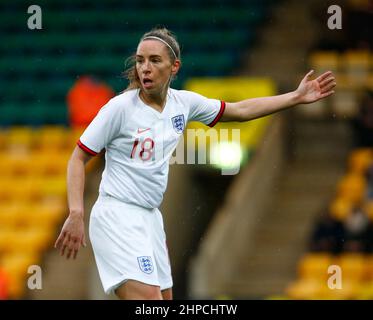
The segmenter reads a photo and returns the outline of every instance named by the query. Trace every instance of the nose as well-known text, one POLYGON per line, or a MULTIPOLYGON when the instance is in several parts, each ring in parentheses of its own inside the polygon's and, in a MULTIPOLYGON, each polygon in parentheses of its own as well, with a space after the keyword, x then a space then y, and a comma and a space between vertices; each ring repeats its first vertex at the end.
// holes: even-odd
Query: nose
POLYGON ((149 73, 150 71, 150 63, 147 59, 146 62, 145 60, 141 67, 142 69, 141 71, 144 73, 149 73))

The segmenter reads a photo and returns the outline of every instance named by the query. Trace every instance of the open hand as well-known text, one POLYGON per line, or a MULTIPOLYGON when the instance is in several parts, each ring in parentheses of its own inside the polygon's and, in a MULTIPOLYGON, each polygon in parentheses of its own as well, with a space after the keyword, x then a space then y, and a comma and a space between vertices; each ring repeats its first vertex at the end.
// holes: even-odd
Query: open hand
POLYGON ((69 215, 64 224, 60 234, 54 246, 56 248, 60 251, 61 256, 64 256, 66 250, 66 258, 68 259, 72 256, 75 260, 81 245, 86 246, 85 238, 84 223, 82 216, 77 216, 69 215))
POLYGON ((303 78, 296 91, 297 95, 299 99, 299 103, 302 104, 311 103, 327 97, 333 94, 335 90, 333 90, 336 85, 335 77, 331 71, 328 71, 322 74, 315 79, 312 80, 311 77, 315 70, 311 70, 311 71, 307 73, 305 77, 303 78))

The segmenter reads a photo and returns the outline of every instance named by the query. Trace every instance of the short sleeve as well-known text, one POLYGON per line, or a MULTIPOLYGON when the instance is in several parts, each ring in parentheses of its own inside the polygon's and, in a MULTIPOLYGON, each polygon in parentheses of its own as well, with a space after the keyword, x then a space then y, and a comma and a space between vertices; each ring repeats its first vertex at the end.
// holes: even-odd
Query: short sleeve
POLYGON ((188 121, 198 121, 203 123, 211 127, 213 127, 220 119, 224 112, 225 108, 225 102, 215 99, 210 99, 203 96, 199 94, 192 92, 188 92, 188 97, 190 104, 190 111, 188 121))
POLYGON ((120 106, 111 99, 107 104, 102 107, 96 116, 85 130, 77 143, 79 147, 91 155, 95 155, 102 151, 118 134, 120 132, 120 128, 123 116, 120 106))

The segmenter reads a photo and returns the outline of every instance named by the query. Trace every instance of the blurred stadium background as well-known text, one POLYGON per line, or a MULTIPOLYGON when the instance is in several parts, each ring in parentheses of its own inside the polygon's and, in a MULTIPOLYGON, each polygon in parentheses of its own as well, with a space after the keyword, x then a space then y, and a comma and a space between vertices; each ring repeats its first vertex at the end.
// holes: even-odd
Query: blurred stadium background
MULTIPOLYGON (((313 105, 301 106, 276 115, 243 124, 218 124, 217 128, 240 128, 242 144, 237 152, 228 144, 225 154, 233 154, 242 167, 238 175, 221 175, 225 159, 216 165, 171 165, 168 188, 162 208, 173 270, 175 299, 373 299, 373 103, 372 2, 367 0, 326 1, 264 0, 161 0, 155 1, 41 0, 36 3, 42 10, 42 30, 27 29, 29 1, 16 0, 0 2, 0 91, 0 299, 116 299, 103 294, 90 246, 81 250, 76 261, 65 261, 52 247, 67 214, 65 177, 67 161, 84 126, 72 122, 73 112, 90 113, 90 101, 95 108, 111 95, 120 93, 128 84, 122 75, 125 59, 134 52, 140 35, 157 25, 164 25, 175 32, 181 44, 183 67, 172 87, 190 89, 210 97, 231 101, 293 90, 306 72, 312 67, 317 73, 333 69, 338 81, 337 93, 331 98, 313 105), (342 30, 329 30, 327 8, 336 2, 342 7, 342 30), (30 290, 27 285, 29 265, 40 265, 42 270, 42 290, 30 290), (342 289, 333 290, 327 287, 330 265, 340 266, 342 271, 342 289), (90 88, 74 97, 79 83, 88 76, 93 80, 90 88)), ((103 165, 102 155, 88 165, 85 196, 86 220, 96 198, 103 165)), ((206 128, 191 123, 190 128, 206 128)))

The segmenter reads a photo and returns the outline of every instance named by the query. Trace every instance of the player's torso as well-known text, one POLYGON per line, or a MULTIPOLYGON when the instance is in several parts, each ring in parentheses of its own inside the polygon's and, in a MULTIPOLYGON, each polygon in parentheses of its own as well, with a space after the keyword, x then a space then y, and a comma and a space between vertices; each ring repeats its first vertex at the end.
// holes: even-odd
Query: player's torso
POLYGON ((135 103, 126 107, 131 108, 127 114, 125 123, 121 128, 120 135, 110 143, 108 147, 122 163, 124 162, 136 167, 156 167, 162 165, 168 161, 180 138, 186 126, 189 110, 179 99, 170 93, 162 113, 158 111, 142 102, 136 95, 133 100, 135 103))

